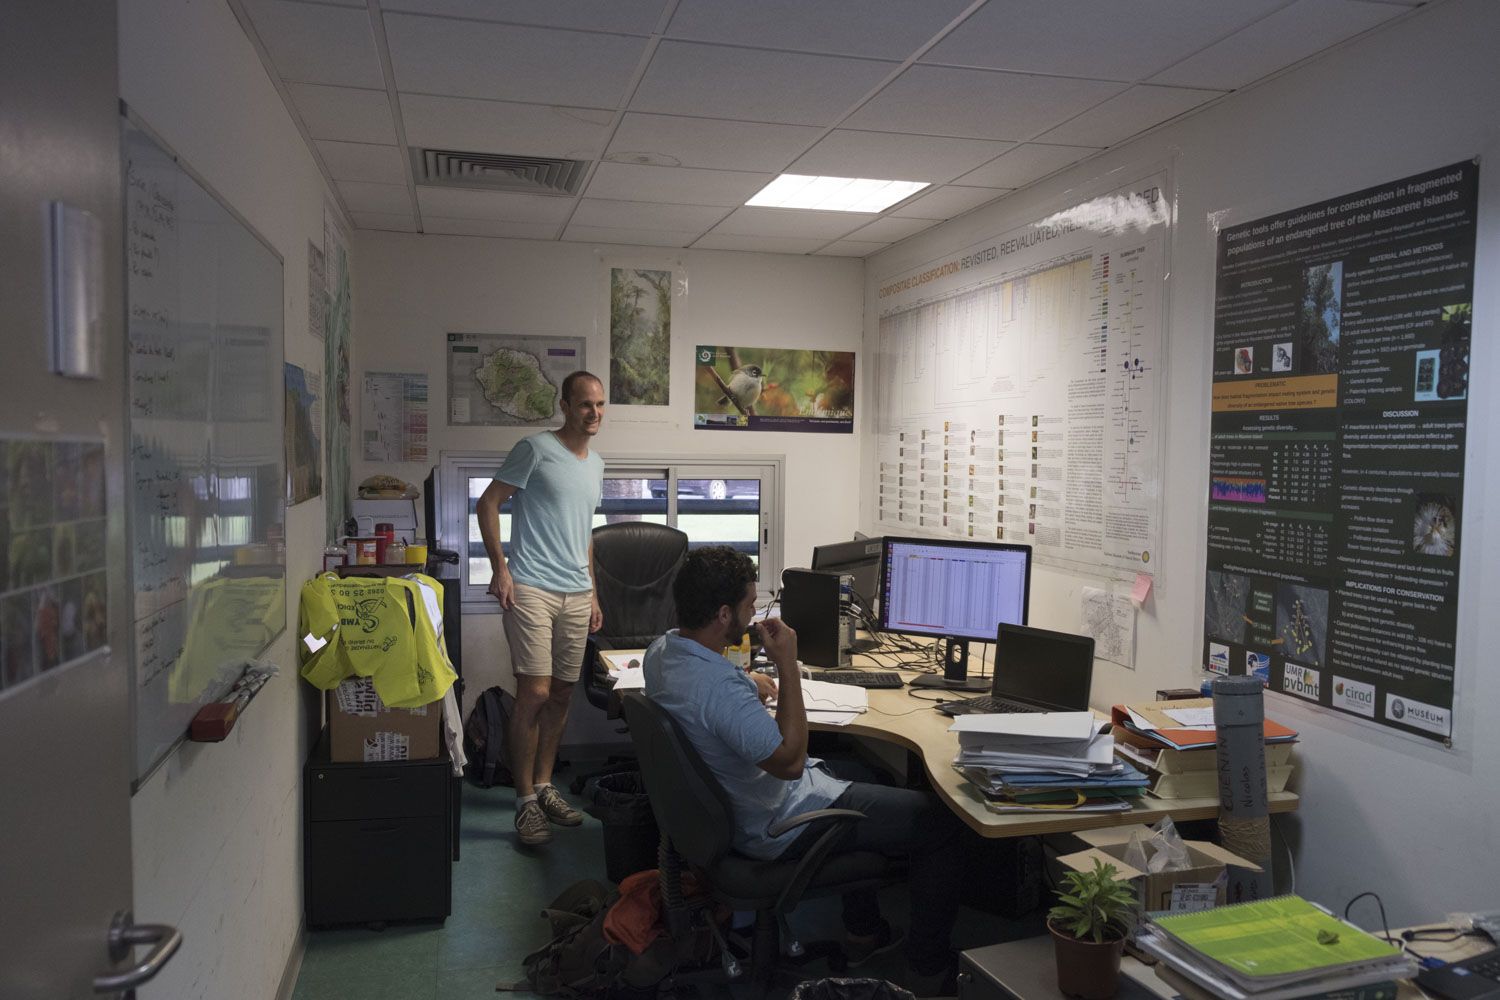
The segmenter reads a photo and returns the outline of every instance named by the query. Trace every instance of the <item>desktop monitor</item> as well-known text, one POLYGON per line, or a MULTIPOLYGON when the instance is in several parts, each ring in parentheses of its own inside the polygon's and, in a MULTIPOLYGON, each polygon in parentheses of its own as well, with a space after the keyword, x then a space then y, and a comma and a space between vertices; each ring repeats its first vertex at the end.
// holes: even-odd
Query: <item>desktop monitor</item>
POLYGON ((815 546, 810 567, 815 571, 852 576, 855 601, 873 616, 878 591, 882 551, 882 539, 859 538, 853 541, 815 546))
POLYGON ((917 677, 912 686, 984 691, 990 686, 981 679, 967 679, 967 642, 994 640, 998 624, 1027 624, 1032 551, 1028 545, 945 539, 898 538, 887 536, 882 541, 881 574, 878 625, 880 631, 933 637, 943 641, 944 676, 917 677))

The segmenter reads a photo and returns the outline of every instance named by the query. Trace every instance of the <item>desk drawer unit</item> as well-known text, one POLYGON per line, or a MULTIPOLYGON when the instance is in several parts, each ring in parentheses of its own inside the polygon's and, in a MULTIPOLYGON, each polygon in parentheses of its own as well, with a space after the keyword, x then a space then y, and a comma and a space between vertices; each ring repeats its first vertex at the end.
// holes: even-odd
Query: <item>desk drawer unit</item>
POLYGON ((451 911, 451 879, 453 811, 451 770, 446 756, 430 760, 373 764, 329 762, 326 731, 304 768, 304 899, 309 927, 444 919, 451 911))

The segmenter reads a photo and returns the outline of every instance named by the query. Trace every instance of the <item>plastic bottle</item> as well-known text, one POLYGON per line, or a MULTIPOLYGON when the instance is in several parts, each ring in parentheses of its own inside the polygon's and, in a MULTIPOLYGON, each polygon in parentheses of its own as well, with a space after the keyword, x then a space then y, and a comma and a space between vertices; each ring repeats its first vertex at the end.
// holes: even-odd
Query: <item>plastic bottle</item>
POLYGON ((751 643, 748 631, 743 634, 739 644, 724 647, 723 655, 739 669, 747 671, 751 668, 751 643))

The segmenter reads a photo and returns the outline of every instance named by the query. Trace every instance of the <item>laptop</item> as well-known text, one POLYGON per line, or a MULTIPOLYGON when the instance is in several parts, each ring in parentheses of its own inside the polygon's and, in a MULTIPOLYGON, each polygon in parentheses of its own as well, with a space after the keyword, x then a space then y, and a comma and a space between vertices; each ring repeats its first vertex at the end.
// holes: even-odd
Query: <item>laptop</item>
POLYGON ((1090 637, 1018 625, 1000 624, 998 628, 991 695, 937 704, 937 710, 948 716, 984 713, 1019 712, 1088 711, 1094 656, 1094 639, 1090 637))
POLYGON ((1500 997, 1500 948, 1492 950, 1433 969, 1425 969, 1417 976, 1416 984, 1429 994, 1449 1000, 1495 1000, 1500 997))

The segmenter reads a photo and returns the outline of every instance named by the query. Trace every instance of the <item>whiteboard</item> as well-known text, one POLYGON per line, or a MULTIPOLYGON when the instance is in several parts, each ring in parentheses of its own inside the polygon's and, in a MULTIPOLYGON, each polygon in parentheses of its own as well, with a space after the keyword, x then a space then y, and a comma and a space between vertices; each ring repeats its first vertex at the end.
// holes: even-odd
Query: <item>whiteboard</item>
POLYGON ((138 784, 182 741, 197 709, 223 695, 248 659, 260 655, 286 627, 282 373, 283 367, 283 269, 281 257, 136 120, 127 115, 124 127, 129 469, 127 502, 133 600, 132 700, 135 729, 134 774, 138 784))

